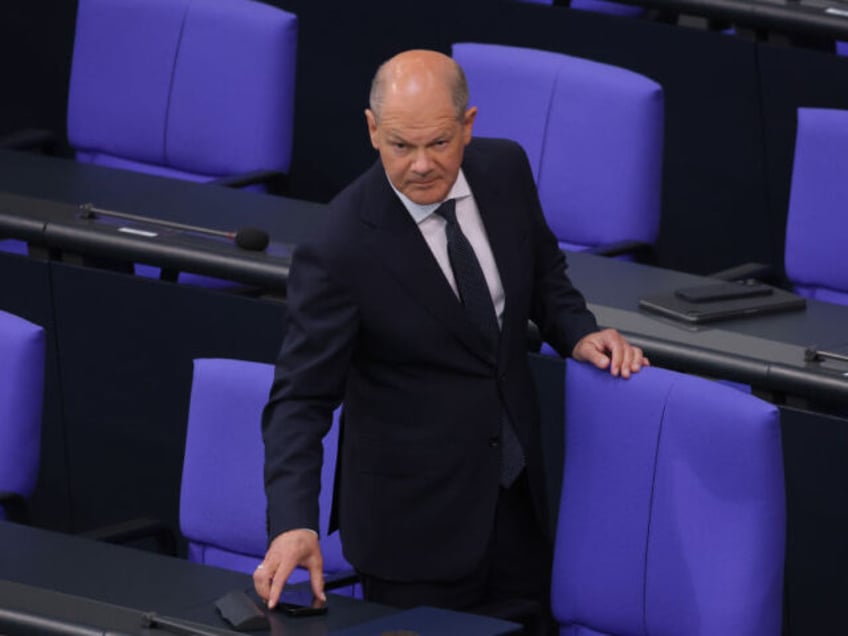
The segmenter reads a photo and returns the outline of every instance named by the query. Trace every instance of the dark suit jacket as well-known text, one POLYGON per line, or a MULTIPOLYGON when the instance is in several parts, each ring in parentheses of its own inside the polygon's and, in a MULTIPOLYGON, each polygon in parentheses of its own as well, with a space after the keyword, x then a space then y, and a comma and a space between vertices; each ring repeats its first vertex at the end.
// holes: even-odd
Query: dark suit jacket
POLYGON ((330 426, 332 409, 345 401, 336 503, 345 556, 360 571, 391 580, 447 580, 466 575, 480 559, 492 526, 499 485, 499 433, 505 408, 525 449, 528 474, 540 520, 544 521, 544 484, 536 394, 527 361, 525 340, 528 318, 537 324, 546 340, 566 356, 581 337, 598 328, 582 297, 566 278, 564 258, 545 223, 527 158, 517 143, 477 138, 466 148, 463 169, 480 211, 502 279, 506 297, 499 352, 489 353, 468 319, 413 220, 391 188, 379 162, 348 187, 331 204, 328 224, 319 240, 300 246, 293 259, 288 286, 287 325, 270 399, 263 416, 270 537, 293 527, 317 527, 317 500, 322 436, 330 426))

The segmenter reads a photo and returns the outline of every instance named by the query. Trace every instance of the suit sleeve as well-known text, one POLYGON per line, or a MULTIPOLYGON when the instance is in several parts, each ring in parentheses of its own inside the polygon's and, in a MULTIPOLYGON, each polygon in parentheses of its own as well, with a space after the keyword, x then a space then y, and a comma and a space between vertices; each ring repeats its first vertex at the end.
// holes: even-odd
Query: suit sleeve
POLYGON ((263 411, 262 430, 265 447, 265 488, 267 497, 269 541, 285 530, 304 527, 318 531, 318 500, 323 452, 322 439, 331 427, 333 410, 341 403, 358 325, 358 313, 346 287, 332 276, 328 260, 316 246, 304 245, 295 251, 288 281, 287 304, 283 342, 276 364, 274 380, 268 402, 263 411))

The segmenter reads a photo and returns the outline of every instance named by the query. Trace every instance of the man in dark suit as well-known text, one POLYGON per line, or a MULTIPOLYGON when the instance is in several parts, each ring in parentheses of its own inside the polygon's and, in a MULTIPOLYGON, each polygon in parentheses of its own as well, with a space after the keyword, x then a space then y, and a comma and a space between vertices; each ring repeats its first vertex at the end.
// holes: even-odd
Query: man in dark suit
POLYGON ((537 323, 543 337, 559 351, 627 378, 648 361, 615 330, 599 330, 581 295, 565 276, 565 259, 544 220, 527 157, 515 142, 470 138, 477 108, 469 108, 465 77, 451 58, 432 51, 407 51, 389 60, 376 74, 366 115, 371 140, 381 160, 334 199, 323 235, 297 248, 290 272, 286 331, 263 424, 270 546, 253 579, 258 592, 273 607, 289 574, 298 565, 309 569, 314 593, 323 597, 322 562, 317 536, 321 439, 330 427, 333 408, 344 401, 336 509, 345 555, 361 574, 366 598, 398 606, 430 605, 468 610, 510 599, 534 599, 547 606, 551 563, 538 410, 525 347, 528 319, 537 323), (478 305, 489 305, 479 319, 478 305))

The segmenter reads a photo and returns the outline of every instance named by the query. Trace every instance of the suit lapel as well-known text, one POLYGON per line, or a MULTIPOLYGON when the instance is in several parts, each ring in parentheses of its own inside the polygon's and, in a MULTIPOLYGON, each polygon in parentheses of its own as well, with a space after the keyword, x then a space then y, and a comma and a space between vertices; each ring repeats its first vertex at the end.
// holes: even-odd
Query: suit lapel
POLYGON ((461 304, 455 295, 417 226, 390 186, 379 162, 369 173, 373 187, 365 188, 371 198, 363 207, 361 218, 364 225, 364 248, 376 257, 393 276, 424 309, 451 331, 464 346, 489 364, 494 362, 492 354, 485 345, 483 338, 469 321, 461 304))

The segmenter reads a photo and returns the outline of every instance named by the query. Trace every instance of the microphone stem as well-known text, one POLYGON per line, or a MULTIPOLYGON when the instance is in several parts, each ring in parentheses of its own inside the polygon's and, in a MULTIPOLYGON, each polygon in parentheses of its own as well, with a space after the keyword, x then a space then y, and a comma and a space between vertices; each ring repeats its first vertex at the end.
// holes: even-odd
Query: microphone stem
POLYGON ((217 236, 229 239, 234 237, 233 233, 206 228, 170 221, 99 208, 90 203, 86 203, 79 206, 83 211, 82 218, 87 219, 95 219, 99 216, 106 216, 125 219, 138 222, 163 226, 173 229, 217 236))

